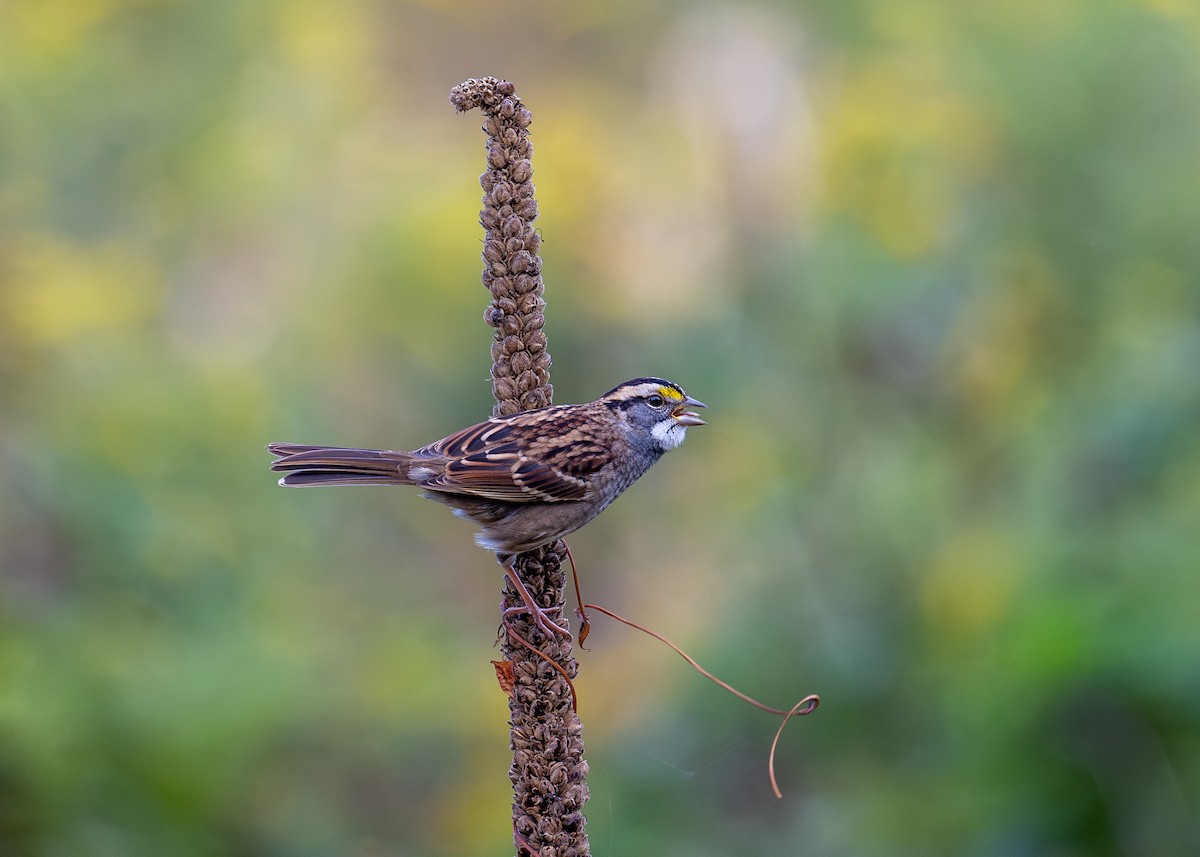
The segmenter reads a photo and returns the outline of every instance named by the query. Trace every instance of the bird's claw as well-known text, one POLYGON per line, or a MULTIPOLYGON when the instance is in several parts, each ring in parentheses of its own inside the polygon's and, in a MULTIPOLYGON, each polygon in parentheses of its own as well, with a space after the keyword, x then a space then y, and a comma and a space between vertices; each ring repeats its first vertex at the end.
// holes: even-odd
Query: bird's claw
POLYGON ((537 605, 512 565, 506 565, 504 572, 521 598, 523 604, 505 608, 501 612, 505 620, 509 615, 520 614, 526 614, 530 616, 535 625, 539 628, 551 639, 557 636, 568 640, 572 637, 569 631, 552 620, 547 610, 537 605))
POLYGON ((557 636, 570 640, 571 636, 569 631, 556 623, 551 617, 548 611, 540 607, 522 604, 503 609, 502 614, 506 618, 511 615, 529 615, 534 623, 550 638, 557 636))

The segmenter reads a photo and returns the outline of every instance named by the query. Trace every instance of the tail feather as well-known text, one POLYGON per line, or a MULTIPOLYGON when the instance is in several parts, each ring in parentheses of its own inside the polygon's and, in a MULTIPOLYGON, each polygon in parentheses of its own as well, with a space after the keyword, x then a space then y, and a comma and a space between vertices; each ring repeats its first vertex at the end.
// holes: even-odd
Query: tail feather
POLYGON ((269 451, 278 457, 271 465, 273 470, 287 474, 279 480, 280 485, 291 487, 382 484, 413 484, 414 480, 409 477, 409 469, 413 462, 411 453, 399 451, 313 446, 283 443, 268 444, 269 451))

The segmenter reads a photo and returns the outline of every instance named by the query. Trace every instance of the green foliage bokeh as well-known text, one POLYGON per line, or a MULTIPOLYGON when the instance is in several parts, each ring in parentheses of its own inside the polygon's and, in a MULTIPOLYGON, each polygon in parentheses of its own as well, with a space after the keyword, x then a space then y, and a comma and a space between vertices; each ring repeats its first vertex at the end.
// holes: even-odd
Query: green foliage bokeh
POLYGON ((637 374, 670 376, 710 405, 710 423, 572 543, 588 596, 671 637, 736 686, 779 706, 819 691, 823 708, 788 728, 776 764, 786 798, 771 797, 764 764, 774 721, 718 692, 649 640, 597 619, 579 686, 592 772, 589 829, 595 854, 1184 855, 1200 851, 1200 10, 1185 0, 1014 2, 493 3, 176 0, 20 0, 0 9, 0 854, 28 856, 504 854, 509 838, 505 704, 491 673, 500 570, 446 511, 403 491, 280 492, 267 469, 268 440, 412 448, 488 414, 490 395, 478 224, 479 116, 453 114, 448 88, 470 75, 508 77, 531 108, 557 400, 583 401, 637 374))

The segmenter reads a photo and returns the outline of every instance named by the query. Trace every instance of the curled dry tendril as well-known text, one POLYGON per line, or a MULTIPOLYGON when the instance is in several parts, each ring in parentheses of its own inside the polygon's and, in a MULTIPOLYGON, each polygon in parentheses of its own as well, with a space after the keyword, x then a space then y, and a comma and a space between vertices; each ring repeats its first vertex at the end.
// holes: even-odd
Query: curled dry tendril
POLYGON ((700 674, 730 693, 751 705, 764 711, 784 718, 776 733, 770 749, 768 764, 768 773, 773 792, 777 798, 782 798, 782 793, 778 786, 774 768, 774 760, 777 744, 784 727, 793 716, 801 716, 809 714, 820 705, 820 697, 814 693, 806 696, 789 709, 780 709, 767 705, 740 691, 703 668, 698 662, 679 647, 661 635, 639 624, 627 619, 600 605, 590 603, 581 605, 580 614, 589 609, 597 611, 650 636, 672 649, 700 674))
POLYGON ((803 716, 811 713, 820 705, 820 697, 815 694, 808 695, 786 710, 768 706, 737 690, 702 667, 698 662, 679 647, 661 635, 645 627, 626 619, 599 605, 585 603, 581 593, 577 569, 569 546, 563 541, 563 546, 571 567, 578 608, 575 612, 581 623, 578 643, 581 649, 590 629, 590 620, 586 609, 591 608, 656 639, 670 648, 686 660, 696 671, 728 692, 763 711, 783 717, 771 744, 768 761, 768 771, 771 787, 777 799, 783 798, 775 774, 774 760, 779 739, 785 726, 793 716, 803 716))

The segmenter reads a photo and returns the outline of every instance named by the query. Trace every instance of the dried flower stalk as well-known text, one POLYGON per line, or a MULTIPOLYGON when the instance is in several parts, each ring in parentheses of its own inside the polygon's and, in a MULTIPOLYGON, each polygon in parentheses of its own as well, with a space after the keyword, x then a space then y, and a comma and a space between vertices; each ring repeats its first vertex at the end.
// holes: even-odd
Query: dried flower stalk
MULTIPOLYGON (((538 212, 532 180, 532 147, 527 137, 531 116, 509 82, 487 77, 468 80, 452 89, 450 101, 459 112, 479 108, 485 117, 487 170, 479 178, 484 191, 480 221, 485 230, 482 280, 493 296, 483 318, 494 328, 492 348, 493 415, 506 415, 551 404, 550 361, 545 333, 540 238, 532 226, 538 212)), ((588 797, 581 723, 573 708, 574 696, 567 679, 546 658, 551 658, 573 679, 578 670, 569 639, 549 638, 524 614, 506 617, 508 632, 502 636, 501 651, 512 666, 513 687, 509 697, 514 840, 519 855, 583 857, 590 854, 582 808, 588 797), (540 650, 540 654, 514 639, 517 635, 540 650)), ((565 612, 565 546, 561 541, 518 556, 513 564, 533 598, 558 622, 565 612)), ((521 598, 506 580, 501 609, 522 606, 521 598)))

